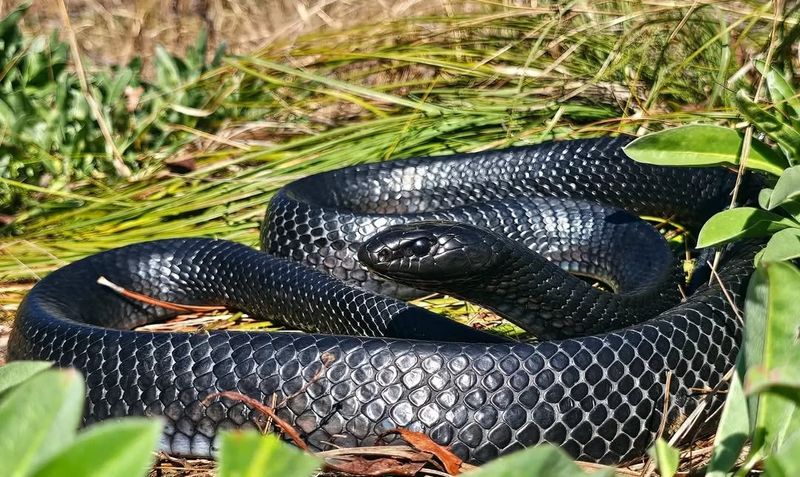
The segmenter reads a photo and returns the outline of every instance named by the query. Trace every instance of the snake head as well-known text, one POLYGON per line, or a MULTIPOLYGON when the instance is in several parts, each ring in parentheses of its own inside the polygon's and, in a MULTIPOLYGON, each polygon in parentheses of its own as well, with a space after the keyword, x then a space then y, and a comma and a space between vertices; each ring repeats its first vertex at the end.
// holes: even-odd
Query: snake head
POLYGON ((495 234, 485 229, 460 223, 436 221, 437 222, 420 222, 391 226, 374 235, 361 245, 358 254, 360 262, 377 274, 414 285, 436 281, 477 278, 488 269, 497 264, 496 245, 498 241, 495 234))

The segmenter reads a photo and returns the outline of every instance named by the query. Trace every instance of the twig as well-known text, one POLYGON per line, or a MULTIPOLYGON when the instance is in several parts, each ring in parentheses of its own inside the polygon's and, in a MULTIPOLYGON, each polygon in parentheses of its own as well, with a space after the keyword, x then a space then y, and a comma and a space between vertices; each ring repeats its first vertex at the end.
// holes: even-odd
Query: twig
POLYGON ((175 311, 201 313, 206 313, 224 310, 226 307, 218 306, 212 306, 192 305, 178 304, 164 301, 142 294, 128 290, 114 283, 102 276, 97 279, 98 284, 109 288, 123 296, 152 305, 175 311))
MULTIPOLYGON (((672 371, 668 369, 665 380, 665 391, 664 400, 662 408, 662 414, 658 430, 657 431, 656 438, 660 438, 663 434, 667 424, 670 395, 670 388, 672 376, 672 371)), ((640 474, 642 477, 646 477, 650 475, 654 472, 656 467, 652 457, 647 459, 647 462, 640 474)))
MULTIPOLYGON (((750 152, 753 132, 753 126, 749 125, 746 129, 739 161, 739 166, 735 184, 731 196, 730 208, 734 208, 738 198, 738 194, 746 167, 750 152)), ((778 17, 781 16, 783 8, 783 0, 776 0, 774 10, 774 14, 769 46, 768 47, 765 62, 768 67, 771 64, 774 51, 777 32, 778 17)), ((759 79, 756 86, 756 90, 754 94, 753 101, 758 102, 765 80, 764 75, 759 75, 759 79)), ((714 256, 713 263, 711 266, 712 274, 715 272, 721 258, 721 252, 717 251, 714 256)), ((708 283, 711 284, 711 276, 708 283)))
POLYGON ((662 418, 657 433, 657 437, 661 437, 666 427, 667 421, 667 416, 669 408, 670 394, 670 388, 672 376, 672 371, 668 370, 666 374, 665 383, 665 393, 663 405, 662 410, 662 418))
POLYGON ((323 377, 324 373, 336 359, 336 355, 331 352, 324 352, 321 356, 322 365, 312 378, 296 392, 284 398, 280 403, 276 405, 273 403, 273 408, 283 407, 288 401, 297 396, 306 392, 309 387, 323 377))
POLYGON ((740 324, 744 324, 743 318, 739 309, 729 292, 727 288, 721 279, 714 266, 711 266, 712 279, 716 279, 726 299, 731 306, 740 324))
POLYGON ((366 456, 388 456, 409 459, 415 459, 420 457, 420 452, 412 447, 407 445, 393 445, 391 446, 368 446, 348 448, 340 448, 317 452, 316 455, 323 458, 336 458, 346 456, 355 456, 359 455, 366 456))
POLYGON ((131 176, 131 170, 125 165, 120 152, 117 147, 111 135, 110 129, 90 88, 85 71, 82 64, 80 50, 75 33, 72 27, 64 0, 58 0, 57 2, 69 43, 81 89, 88 104, 106 142, 112 153, 112 163, 118 175, 122 177, 127 178, 131 176))
POLYGON ((229 391, 224 391, 217 393, 211 394, 203 400, 203 404, 207 404, 212 400, 216 398, 226 398, 244 403, 254 409, 271 418, 276 425, 293 441, 296 446, 304 450, 308 450, 308 446, 301 437, 298 431, 285 421, 278 416, 273 409, 257 400, 237 392, 229 391))

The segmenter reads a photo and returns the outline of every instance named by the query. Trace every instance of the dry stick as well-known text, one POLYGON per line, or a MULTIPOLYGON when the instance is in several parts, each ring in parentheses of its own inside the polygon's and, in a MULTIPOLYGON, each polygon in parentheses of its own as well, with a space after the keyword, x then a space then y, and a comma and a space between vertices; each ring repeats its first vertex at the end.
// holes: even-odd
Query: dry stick
POLYGON ((251 408, 260 412, 269 417, 283 432, 289 436, 296 446, 304 450, 308 450, 308 445, 302 439, 298 431, 285 421, 276 415, 273 409, 257 400, 237 392, 229 391, 225 391, 217 393, 211 394, 203 400, 203 404, 207 404, 212 400, 216 398, 226 398, 244 403, 251 408))
MULTIPOLYGON (((674 446, 691 431, 707 407, 708 397, 720 391, 721 386, 729 380, 733 374, 733 369, 730 369, 718 384, 706 394, 706 395, 673 435, 668 442, 672 446, 674 446)), ((725 297, 731 306, 739 322, 742 323, 742 317, 729 291, 714 268, 712 266, 712 273, 718 282, 725 297)), ((648 475, 654 471, 654 467, 651 468, 652 460, 648 460, 648 463, 643 470, 641 476, 648 475)), ((670 373, 667 379, 667 385, 669 387, 670 373)), ((659 428, 659 436, 663 432, 663 428, 659 428)), ((664 424, 662 414, 662 425, 664 424)))
POLYGON ((67 35, 75 65, 76 72, 85 98, 113 156, 112 163, 117 173, 122 177, 127 178, 131 176, 131 171, 123 162, 121 154, 112 138, 110 130, 89 85, 85 71, 82 64, 78 42, 70 21, 69 16, 64 0, 58 0, 58 6, 67 35))
POLYGON ((721 278, 713 265, 709 264, 711 266, 712 278, 717 281, 726 299, 730 305, 740 324, 744 324, 743 316, 742 315, 725 284, 722 282, 721 278))
POLYGON ((97 279, 98 284, 109 288, 121 295, 144 303, 175 311, 183 312, 206 313, 217 311, 225 310, 225 307, 219 306, 212 306, 192 305, 178 304, 164 301, 142 294, 128 290, 114 283, 102 276, 97 279))
MULTIPOLYGON (((672 371, 668 369, 665 380, 665 391, 664 400, 662 408, 662 416, 656 436, 658 439, 662 436, 666 427, 668 415, 670 395, 670 388, 672 377, 672 371)), ((643 468, 640 475, 642 477, 646 477, 650 475, 654 472, 656 467, 653 458, 649 457, 646 464, 643 468)))
MULTIPOLYGON (((337 357, 333 352, 324 352, 321 356, 321 360, 322 364, 320 368, 309 381, 305 384, 296 392, 284 398, 277 406, 278 407, 283 407, 288 401, 297 396, 306 392, 310 386, 317 382, 323 377, 325 372, 336 359, 337 357)), ((273 408, 276 408, 274 401, 273 403, 273 408)), ((275 398, 274 394, 272 398, 275 398)))
MULTIPOLYGON (((745 131, 745 136, 743 140, 743 144, 736 181, 732 193, 730 208, 735 207, 739 189, 749 156, 753 131, 752 125, 749 125, 745 131)), ((776 0, 775 5, 770 41, 765 62, 768 67, 771 63, 775 47, 778 19, 782 17, 783 5, 783 0, 776 0)), ((759 75, 759 78, 753 100, 754 102, 758 102, 765 80, 764 75, 759 75)), ((712 268, 712 272, 715 271, 721 258, 721 251, 715 252, 712 268)), ((708 283, 711 284, 711 276, 708 283)))
POLYGON ((419 451, 408 445, 394 445, 390 446, 368 446, 349 448, 340 448, 317 452, 316 455, 323 458, 338 458, 350 456, 377 456, 401 458, 410 460, 423 458, 425 456, 432 456, 428 453, 419 451))
MULTIPOLYGON (((737 176, 731 196, 731 200, 729 208, 735 208, 739 191, 749 155, 751 147, 751 143, 753 130, 752 126, 748 126, 745 133, 742 150, 740 157, 739 168, 737 172, 737 176)), ((722 252, 718 249, 714 255, 713 262, 711 265, 711 269, 712 275, 709 279, 708 285, 710 285, 716 272, 718 266, 721 259, 722 252)))
MULTIPOLYGON (((267 419, 264 425, 262 430, 262 434, 268 433, 273 427, 273 421, 271 415, 267 415, 267 419)), ((273 393, 271 397, 271 408, 276 409, 277 394, 273 393)))
MULTIPOLYGON (((715 387, 710 390, 699 403, 698 405, 667 442, 672 446, 674 446, 691 431, 699 420, 700 416, 705 412, 708 403, 709 397, 720 391, 721 387, 730 380, 733 374, 733 369, 730 369, 715 387)), ((722 290, 724 295, 734 311, 741 324, 742 318, 737 307, 734 302, 727 288, 712 265, 712 273, 716 278, 722 290)))

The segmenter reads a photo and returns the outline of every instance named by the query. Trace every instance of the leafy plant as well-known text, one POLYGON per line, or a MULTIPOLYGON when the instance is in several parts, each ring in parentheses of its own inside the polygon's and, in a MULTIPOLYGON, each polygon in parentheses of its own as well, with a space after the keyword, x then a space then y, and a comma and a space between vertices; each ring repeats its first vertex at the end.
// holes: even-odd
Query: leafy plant
POLYGON ((252 432, 225 432, 221 438, 221 446, 218 470, 220 477, 267 477, 271 476, 302 477, 314 475, 322 463, 320 459, 282 442, 276 435, 262 435, 252 432))
MULTIPOLYGON (((22 4, 0 21, 0 214, 16 213, 32 204, 30 192, 67 192, 76 181, 106 177, 119 179, 119 172, 112 164, 112 145, 108 144, 90 108, 77 76, 67 68, 70 57, 69 47, 55 32, 49 37, 26 38, 20 30, 19 23, 30 4, 22 4)), ((143 80, 140 59, 135 59, 128 64, 98 71, 89 77, 89 87, 99 106, 104 121, 109 125, 114 143, 128 168, 137 171, 147 168, 155 158, 141 153, 170 144, 181 144, 186 135, 178 133, 174 125, 197 127, 199 122, 218 121, 222 116, 215 116, 215 92, 196 86, 203 74, 220 63, 224 47, 218 48, 210 63, 206 61, 207 39, 204 31, 183 59, 172 55, 162 48, 156 50, 154 82, 143 80)))
POLYGON ((768 186, 758 194, 758 207, 734 207, 714 215, 702 226, 698 239, 697 247, 712 247, 745 238, 770 238, 766 246, 756 257, 756 270, 749 284, 745 302, 743 343, 721 418, 707 475, 713 477, 729 476, 746 442, 751 441, 746 459, 736 472, 735 476, 745 476, 757 463, 764 462, 769 475, 793 475, 797 468, 797 451, 800 440, 800 381, 796 367, 800 349, 797 339, 799 327, 796 294, 800 287, 800 271, 791 261, 800 257, 800 107, 798 95, 779 71, 759 63, 772 104, 768 106, 756 103, 742 91, 738 92, 734 101, 742 115, 778 148, 772 150, 766 143, 731 129, 712 126, 693 125, 658 132, 635 140, 625 150, 635 160, 653 164, 679 166, 700 166, 715 165, 739 166, 746 156, 745 166, 764 175, 768 186))
POLYGON ((95 425, 80 433, 76 432, 84 408, 85 392, 84 378, 77 371, 50 369, 50 363, 34 362, 14 362, 0 368, 0 466, 5 477, 39 477, 69 475, 92 476, 123 475, 145 475, 153 461, 153 451, 162 428, 160 421, 132 417, 119 422, 108 422, 95 425))

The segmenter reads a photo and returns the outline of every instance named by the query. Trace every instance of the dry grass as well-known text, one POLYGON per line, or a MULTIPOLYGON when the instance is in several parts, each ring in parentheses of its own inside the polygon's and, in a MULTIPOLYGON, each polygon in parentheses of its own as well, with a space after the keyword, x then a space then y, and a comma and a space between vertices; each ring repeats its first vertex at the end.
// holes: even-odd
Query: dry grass
MULTIPOLYGON (((448 0, 367 1, 363 0, 156 0, 67 0, 66 4, 81 50, 98 67, 127 63, 136 56, 151 58, 156 45, 163 45, 173 52, 183 54, 194 41, 199 31, 204 28, 208 31, 212 51, 223 41, 231 53, 238 54, 261 49, 275 43, 289 43, 302 34, 321 29, 338 29, 366 21, 378 24, 412 14, 454 11, 448 0)), ((55 0, 39 0, 34 3, 23 21, 24 30, 32 34, 48 34, 52 31, 63 31, 55 0)), ((0 17, 18 4, 18 0, 0 0, 0 17)))

